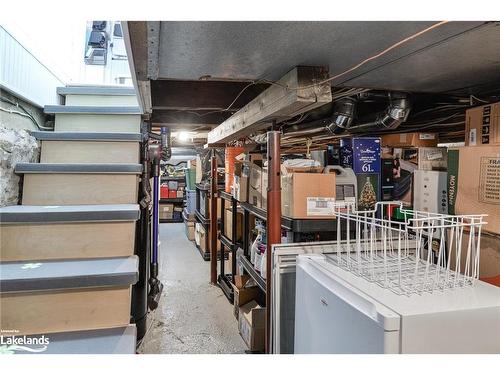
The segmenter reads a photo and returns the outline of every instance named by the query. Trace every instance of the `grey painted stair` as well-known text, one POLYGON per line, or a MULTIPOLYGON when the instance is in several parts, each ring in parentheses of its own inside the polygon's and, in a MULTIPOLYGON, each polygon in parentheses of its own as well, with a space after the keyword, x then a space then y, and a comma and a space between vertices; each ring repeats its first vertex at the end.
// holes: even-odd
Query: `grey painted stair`
POLYGON ((0 207, 0 224, 18 224, 41 223, 68 223, 112 221, 135 221, 139 219, 140 212, 138 204, 124 204, 120 205, 79 205, 57 206, 31 206, 23 205, 0 207))
POLYGON ((117 164, 109 163, 111 164, 87 163, 18 163, 15 168, 15 173, 20 174, 90 174, 138 174, 142 173, 142 164, 117 164))
POLYGON ((92 204, 132 204, 137 202, 138 184, 138 178, 142 171, 142 165, 138 164, 86 163, 79 164, 53 163, 18 163, 15 169, 16 173, 24 175, 22 205, 69 205, 92 204))
POLYGON ((44 108, 45 113, 55 115, 55 125, 54 130, 57 132, 61 131, 80 132, 114 132, 121 133, 125 132, 140 133, 141 113, 140 107, 127 105, 111 105, 107 106, 103 105, 104 99, 99 99, 97 103, 92 102, 93 105, 49 105, 44 108))
POLYGON ((140 213, 138 204, 125 204, 123 205, 81 205, 59 206, 9 206, 0 208, 0 262, 16 261, 33 262, 58 259, 81 259, 129 256, 134 254, 135 232, 135 222, 139 219, 140 213))
POLYGON ((53 132, 44 131, 31 133, 41 142, 41 146, 40 163, 139 163, 140 159, 140 150, 141 134, 137 133, 100 133, 70 132, 53 132))
POLYGON ((143 136, 139 133, 100 133, 92 132, 88 133, 82 132, 63 132, 41 131, 35 131, 31 133, 36 139, 43 141, 83 141, 106 142, 112 141, 113 142, 140 142, 143 136))
POLYGON ((102 259, 48 261, 38 262, 8 262, 0 263, 0 302, 2 306, 2 330, 16 330, 18 335, 43 334, 62 332, 84 331, 125 326, 129 324, 130 318, 131 286, 138 280, 138 260, 136 256, 102 259))
POLYGON ((126 286, 135 284, 138 279, 138 257, 134 255, 129 257, 121 257, 101 259, 79 260, 68 260, 46 261, 34 263, 18 262, 0 262, 0 293, 44 291, 53 290, 118 286, 126 286))
MULTIPOLYGON (((11 348, 0 348, 13 354, 135 354, 136 342, 136 327, 134 324, 123 327, 86 331, 68 332, 49 334, 44 336, 49 340, 49 345, 34 345, 28 346, 32 351, 27 350, 23 347, 11 348)), ((30 337, 39 338, 40 336, 27 336, 30 337)))
POLYGON ((70 95, 100 95, 123 96, 136 96, 134 87, 124 87, 102 86, 67 86, 65 87, 57 87, 57 94, 65 96, 70 95))
POLYGON ((91 114, 114 115, 140 115, 142 110, 137 106, 78 106, 56 105, 48 105, 44 107, 44 112, 48 114, 91 114))
POLYGON ((57 93, 65 97, 65 105, 70 106, 76 106, 80 105, 91 106, 138 106, 138 103, 134 88, 130 87, 97 86, 68 86, 57 88, 57 93))

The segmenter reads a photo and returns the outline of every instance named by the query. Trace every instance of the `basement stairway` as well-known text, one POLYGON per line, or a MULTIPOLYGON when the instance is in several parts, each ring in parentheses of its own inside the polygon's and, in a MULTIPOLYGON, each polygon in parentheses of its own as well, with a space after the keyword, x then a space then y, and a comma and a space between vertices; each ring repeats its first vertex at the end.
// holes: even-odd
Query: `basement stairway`
POLYGON ((37 352, 44 353, 135 353, 136 341, 136 327, 131 322, 131 288, 138 280, 138 259, 134 252, 135 230, 140 211, 137 203, 139 180, 142 169, 140 162, 140 133, 141 115, 133 90, 125 88, 97 86, 60 87, 57 93, 65 97, 65 105, 45 106, 45 113, 55 114, 55 127, 53 132, 35 132, 34 136, 41 142, 40 163, 17 164, 16 173, 23 176, 22 205, 0 208, 0 324, 3 336, 25 336, 39 339, 42 335, 49 340, 49 344, 0 346, 0 351, 24 354, 37 352))

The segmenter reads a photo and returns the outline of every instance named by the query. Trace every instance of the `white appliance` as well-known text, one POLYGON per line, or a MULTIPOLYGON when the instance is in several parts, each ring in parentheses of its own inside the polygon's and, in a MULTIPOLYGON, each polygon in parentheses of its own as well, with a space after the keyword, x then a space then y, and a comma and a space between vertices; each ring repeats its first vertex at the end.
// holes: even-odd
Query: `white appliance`
POLYGON ((415 170, 414 175, 414 210, 435 213, 444 214, 448 214, 447 195, 447 172, 439 171, 415 170))
POLYGON ((296 285, 295 332, 294 353, 500 353, 500 288, 477 280, 473 286, 407 295, 395 293, 333 264, 328 254, 306 254, 297 256, 296 285))

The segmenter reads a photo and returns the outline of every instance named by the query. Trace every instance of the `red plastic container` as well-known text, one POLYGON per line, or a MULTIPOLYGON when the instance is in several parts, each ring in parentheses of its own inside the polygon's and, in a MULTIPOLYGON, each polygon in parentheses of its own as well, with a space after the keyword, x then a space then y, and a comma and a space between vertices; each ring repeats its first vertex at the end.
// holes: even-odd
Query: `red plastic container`
POLYGON ((168 198, 169 196, 169 190, 167 185, 164 185, 160 186, 160 197, 161 199, 168 198))
POLYGON ((177 198, 177 191, 175 190, 169 190, 168 193, 168 198, 177 198))

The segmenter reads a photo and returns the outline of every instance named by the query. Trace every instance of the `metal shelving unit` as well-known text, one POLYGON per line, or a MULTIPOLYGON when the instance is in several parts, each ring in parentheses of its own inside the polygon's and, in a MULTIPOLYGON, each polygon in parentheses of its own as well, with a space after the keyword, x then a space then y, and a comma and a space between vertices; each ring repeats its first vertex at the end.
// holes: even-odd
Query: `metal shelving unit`
POLYGON ((247 257, 243 257, 239 260, 245 270, 249 275, 256 283, 259 288, 265 293, 266 291, 266 281, 254 268, 250 261, 247 257))
MULTIPOLYGON (((210 194, 210 187, 205 185, 200 184, 196 184, 196 205, 195 214, 194 214, 196 222, 200 223, 204 227, 206 235, 205 238, 205 251, 201 249, 201 247, 196 244, 196 246, 200 253, 202 257, 205 261, 209 261, 211 257, 210 252, 210 243, 209 239, 210 227, 210 218, 204 216, 200 210, 201 206, 200 203, 202 194, 206 195, 210 194)), ((209 200, 205 197, 204 201, 206 205, 204 211, 208 213, 208 204, 209 200)), ((220 255, 218 255, 217 259, 220 259, 220 255)))
MULTIPOLYGON (((185 199, 185 195, 184 197, 166 198, 160 198, 159 203, 162 204, 173 204, 176 206, 180 206, 184 207, 185 199)), ((161 182, 176 181, 183 181, 185 180, 185 176, 162 176, 161 178, 161 182)), ((183 221, 182 215, 181 213, 180 218, 176 219, 159 219, 160 224, 161 223, 182 223, 183 221)))
POLYGON ((179 197, 175 198, 161 198, 160 200, 160 204, 163 203, 163 204, 172 203, 183 203, 184 201, 184 197, 179 197))
POLYGON ((217 278, 218 284, 230 302, 232 303, 234 299, 234 292, 231 284, 236 273, 236 251, 238 247, 236 243, 237 229, 237 223, 238 201, 230 194, 223 190, 219 190, 219 197, 221 200, 221 210, 219 239, 221 243, 221 252, 226 253, 226 248, 232 255, 232 260, 230 272, 226 272, 224 259, 220 259, 220 272, 217 278), (226 203, 230 201, 232 213, 232 238, 228 238, 225 234, 225 226, 226 224, 225 219, 226 203))
MULTIPOLYGON (((244 212, 243 247, 244 257, 240 259, 241 264, 250 277, 254 280, 261 289, 266 293, 266 281, 254 268, 250 260, 249 253, 250 214, 264 221, 268 220, 266 210, 254 206, 246 202, 238 202, 244 212)), ((299 235, 305 233, 312 233, 327 232, 336 233, 337 229, 336 219, 295 219, 281 216, 281 228, 288 230, 293 232, 293 236, 294 242, 300 242, 299 235)), ((341 230, 345 230, 345 224, 343 221, 341 230)))

